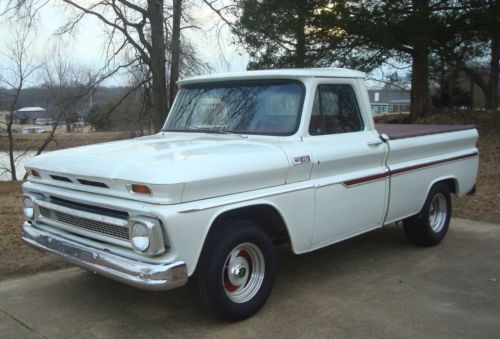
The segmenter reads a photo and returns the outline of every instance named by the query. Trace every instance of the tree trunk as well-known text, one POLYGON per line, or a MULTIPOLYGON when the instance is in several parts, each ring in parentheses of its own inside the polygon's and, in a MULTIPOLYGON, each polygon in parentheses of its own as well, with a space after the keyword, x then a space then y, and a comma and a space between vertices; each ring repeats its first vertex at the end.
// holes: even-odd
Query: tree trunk
POLYGON ((8 141, 9 145, 8 146, 9 160, 10 166, 11 180, 16 181, 17 179, 15 159, 14 152, 14 142, 12 126, 14 122, 15 111, 24 81, 23 77, 21 75, 18 88, 16 88, 15 96, 13 101, 10 107, 10 112, 9 119, 7 125, 8 141))
POLYGON ((171 50, 171 65, 169 87, 169 103, 171 107, 177 92, 177 82, 179 78, 180 56, 180 27, 182 7, 182 0, 173 0, 173 16, 171 50))
MULTIPOLYGON (((429 92, 429 47, 428 43, 424 37, 417 38, 413 43, 412 62, 411 89, 410 98, 410 115, 409 120, 413 122, 420 117, 425 117, 431 111, 431 102, 429 92)), ((425 19, 430 17, 429 0, 412 0, 412 4, 420 17, 425 19)))
MULTIPOLYGON (((491 50, 490 73, 490 79, 489 77, 487 92, 485 92, 486 102, 486 109, 496 109, 498 105, 498 86, 499 72, 500 50, 499 52, 500 47, 499 40, 497 36, 493 36, 491 43, 491 50)), ((493 35, 497 35, 496 33, 493 35)))
POLYGON ((17 180, 14 152, 14 144, 12 126, 13 117, 11 116, 15 113, 12 110, 11 113, 10 121, 7 127, 8 136, 9 148, 9 159, 11 175, 11 179, 14 181, 17 180))
POLYGON ((295 67, 300 68, 304 68, 305 66, 306 51, 305 40, 305 4, 303 1, 300 6, 304 8, 299 9, 298 18, 297 28, 296 35, 297 33, 296 54, 295 67))
POLYGON ((417 46, 412 57, 412 66, 410 102, 410 116, 409 120, 413 122, 418 118, 427 116, 431 109, 431 103, 429 93, 429 71, 428 48, 424 46, 417 46))
POLYGON ((166 86, 165 63, 165 53, 166 47, 164 39, 163 6, 163 0, 148 0, 148 11, 151 27, 151 43, 152 47, 150 53, 153 97, 154 127, 155 131, 160 130, 168 113, 167 90, 166 86))
POLYGON ((68 116, 65 120, 66 132, 69 133, 71 132, 71 118, 69 117, 68 116))

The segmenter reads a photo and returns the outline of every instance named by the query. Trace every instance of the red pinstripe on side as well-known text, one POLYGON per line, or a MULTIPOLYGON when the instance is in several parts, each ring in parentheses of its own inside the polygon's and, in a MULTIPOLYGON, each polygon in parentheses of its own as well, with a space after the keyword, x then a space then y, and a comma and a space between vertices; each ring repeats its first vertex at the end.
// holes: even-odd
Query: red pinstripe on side
POLYGON ((395 175, 428 167, 443 163, 461 160, 477 156, 479 152, 474 152, 465 155, 448 158, 439 160, 410 166, 391 171, 385 171, 385 172, 363 177, 353 179, 342 182, 344 186, 348 187, 365 183, 382 179, 392 175, 395 175))
POLYGON ((479 152, 474 152, 465 155, 453 157, 451 158, 443 159, 431 162, 424 163, 406 167, 391 171, 391 175, 400 174, 406 172, 412 171, 414 170, 432 166, 443 163, 455 161, 464 159, 477 156, 479 152))
POLYGON ((386 177, 390 175, 388 170, 386 172, 368 176, 363 177, 349 180, 347 181, 342 182, 342 184, 348 187, 360 184, 367 182, 378 180, 386 177))

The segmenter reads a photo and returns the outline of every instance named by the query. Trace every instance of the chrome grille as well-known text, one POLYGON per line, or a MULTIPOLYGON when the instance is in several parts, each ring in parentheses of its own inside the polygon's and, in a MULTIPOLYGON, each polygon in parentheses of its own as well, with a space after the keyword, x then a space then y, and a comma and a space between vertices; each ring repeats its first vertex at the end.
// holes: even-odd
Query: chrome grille
POLYGON ((93 220, 88 219, 62 212, 58 211, 42 206, 38 206, 41 215, 45 218, 82 229, 101 234, 129 241, 129 231, 128 227, 123 227, 106 223, 101 221, 93 220))

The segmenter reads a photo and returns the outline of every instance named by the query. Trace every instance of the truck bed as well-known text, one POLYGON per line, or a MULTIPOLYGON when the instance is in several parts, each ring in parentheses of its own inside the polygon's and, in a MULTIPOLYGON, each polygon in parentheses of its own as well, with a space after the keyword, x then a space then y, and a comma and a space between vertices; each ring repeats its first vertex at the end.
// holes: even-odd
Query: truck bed
POLYGON ((413 124, 375 124, 375 128, 379 133, 388 135, 390 139, 400 139, 419 136, 457 131, 465 130, 474 128, 474 125, 435 125, 413 124))

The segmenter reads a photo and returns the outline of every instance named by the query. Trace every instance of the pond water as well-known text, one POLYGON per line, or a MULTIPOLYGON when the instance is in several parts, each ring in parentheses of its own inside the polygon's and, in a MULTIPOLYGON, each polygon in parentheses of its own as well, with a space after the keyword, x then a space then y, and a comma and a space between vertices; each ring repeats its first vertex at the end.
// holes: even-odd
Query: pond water
MULTIPOLYGON (((14 154, 15 157, 19 157, 16 162, 16 172, 18 180, 21 180, 25 173, 24 165, 27 161, 35 156, 36 152, 32 151, 22 155, 25 152, 21 151, 16 151, 14 154)), ((9 157, 7 152, 0 152, 0 181, 11 180, 11 176, 10 172, 6 171, 5 168, 10 168, 9 157)))

